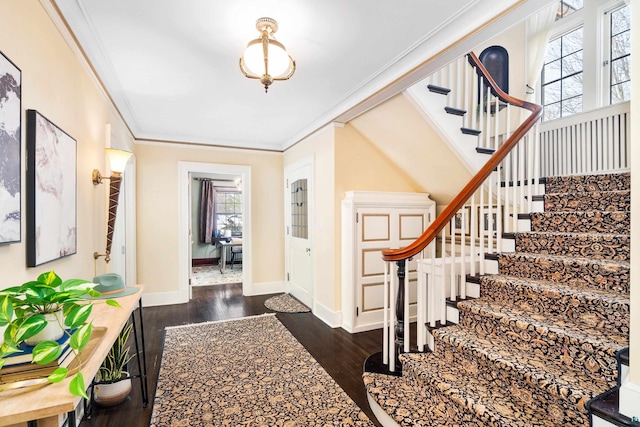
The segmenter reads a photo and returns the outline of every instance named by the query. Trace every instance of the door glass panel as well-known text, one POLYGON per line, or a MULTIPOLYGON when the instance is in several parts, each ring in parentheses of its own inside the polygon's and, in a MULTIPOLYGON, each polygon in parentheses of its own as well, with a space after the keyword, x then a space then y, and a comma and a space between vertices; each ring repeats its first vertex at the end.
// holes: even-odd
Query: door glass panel
POLYGON ((291 217, 292 237, 307 239, 308 237, 308 214, 307 191, 307 179, 300 179, 292 183, 291 188, 291 217))

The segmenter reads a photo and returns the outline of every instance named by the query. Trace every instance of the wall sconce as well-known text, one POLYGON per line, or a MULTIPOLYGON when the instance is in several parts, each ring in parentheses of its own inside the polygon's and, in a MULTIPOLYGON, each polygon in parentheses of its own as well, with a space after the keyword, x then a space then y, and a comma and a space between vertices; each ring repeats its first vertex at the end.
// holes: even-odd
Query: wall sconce
POLYGON ((103 179, 108 179, 110 183, 107 234, 106 249, 105 255, 94 251, 94 259, 104 256, 107 263, 109 262, 116 216, 122 176, 128 160, 133 153, 127 151, 109 148, 105 150, 109 159, 112 175, 108 177, 103 177, 100 173, 98 169, 94 169, 92 175, 92 181, 94 185, 101 184, 103 179))
POLYGON ((278 80, 287 80, 294 74, 296 67, 295 61, 288 54, 283 44, 275 40, 274 34, 278 29, 278 24, 274 19, 265 17, 259 18, 256 22, 256 29, 261 33, 261 37, 253 40, 249 42, 245 51, 240 59, 240 69, 246 77, 253 79, 259 79, 267 92, 269 85, 278 80))

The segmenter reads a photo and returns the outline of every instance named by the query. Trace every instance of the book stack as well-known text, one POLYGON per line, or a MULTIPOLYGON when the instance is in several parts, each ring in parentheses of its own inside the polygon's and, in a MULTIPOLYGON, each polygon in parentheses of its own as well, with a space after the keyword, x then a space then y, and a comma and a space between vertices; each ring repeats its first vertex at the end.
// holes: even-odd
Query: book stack
POLYGON ((69 344, 71 334, 65 333, 57 342, 61 345, 63 349, 61 354, 56 361, 46 364, 40 364, 32 363, 32 357, 33 347, 27 345, 23 342, 17 347, 22 351, 6 358, 6 362, 0 370, 0 383, 6 383, 47 377, 60 367, 68 367, 75 358, 73 351, 69 344))

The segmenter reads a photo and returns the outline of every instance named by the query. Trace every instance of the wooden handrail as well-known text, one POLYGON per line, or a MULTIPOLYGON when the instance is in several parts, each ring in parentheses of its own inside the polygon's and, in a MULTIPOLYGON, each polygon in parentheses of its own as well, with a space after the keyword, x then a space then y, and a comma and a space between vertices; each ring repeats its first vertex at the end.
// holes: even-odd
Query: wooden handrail
POLYGON ((537 122, 542 113, 542 106, 515 98, 502 91, 473 52, 469 52, 468 59, 471 65, 476 68, 476 72, 486 80, 490 87, 493 94, 506 103, 529 110, 532 114, 525 120, 520 125, 511 136, 490 158, 487 162, 446 208, 425 231, 422 235, 409 245, 400 249, 386 249, 382 251, 383 259, 387 261, 396 261, 408 259, 416 255, 429 245, 451 220, 456 213, 477 190, 517 144, 537 122))

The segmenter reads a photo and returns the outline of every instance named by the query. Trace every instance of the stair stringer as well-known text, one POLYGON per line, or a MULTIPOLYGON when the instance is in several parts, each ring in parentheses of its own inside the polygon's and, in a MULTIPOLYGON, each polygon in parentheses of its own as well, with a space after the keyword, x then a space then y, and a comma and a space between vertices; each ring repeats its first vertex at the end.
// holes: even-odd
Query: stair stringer
POLYGON ((460 129, 462 128, 463 120, 460 116, 449 114, 445 111, 446 101, 451 94, 447 95, 436 94, 429 92, 424 84, 417 84, 404 91, 403 94, 411 103, 425 120, 457 156, 470 173, 475 174, 483 167, 489 157, 485 154, 481 154, 476 151, 478 136, 463 134, 460 129))

